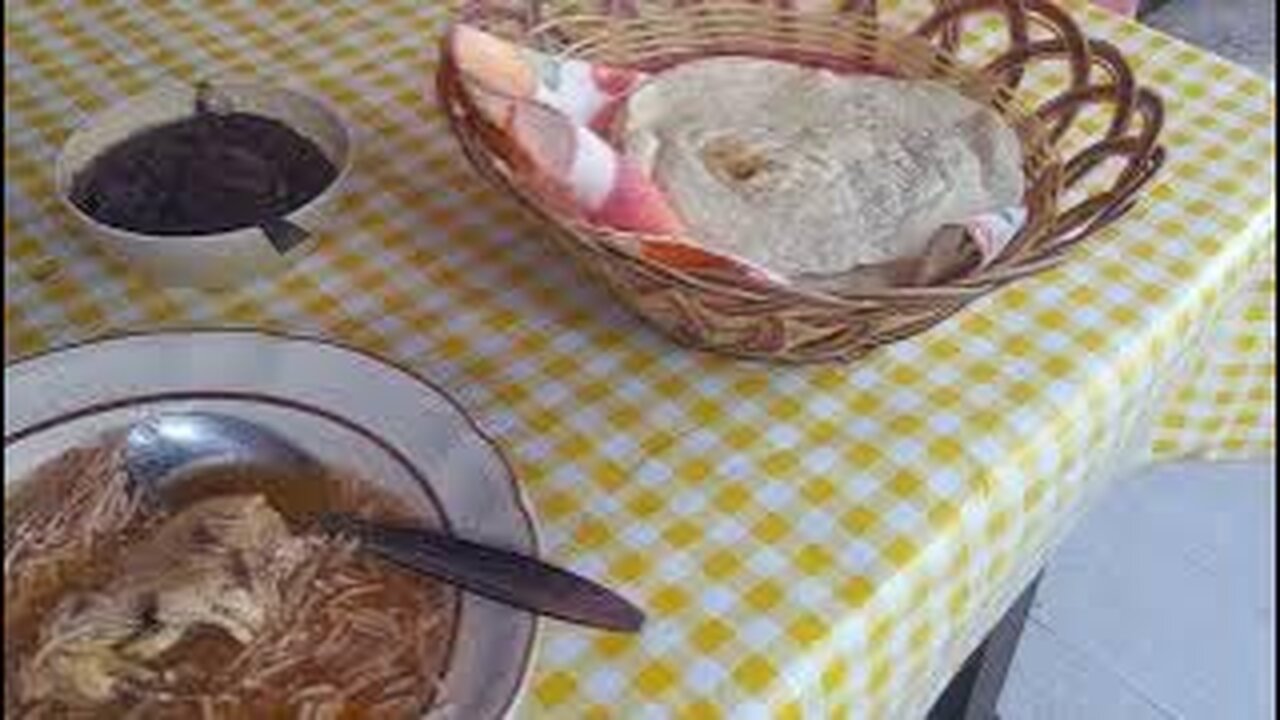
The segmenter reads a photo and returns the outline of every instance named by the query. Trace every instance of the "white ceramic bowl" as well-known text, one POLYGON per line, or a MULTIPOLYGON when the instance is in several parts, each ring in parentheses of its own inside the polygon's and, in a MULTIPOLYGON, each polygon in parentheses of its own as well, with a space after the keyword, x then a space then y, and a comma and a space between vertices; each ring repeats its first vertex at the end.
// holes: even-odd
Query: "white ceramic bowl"
MULTIPOLYGON (((105 431, 123 428, 155 413, 201 411, 235 415, 269 426, 331 466, 348 469, 392 494, 425 521, 444 525, 459 536, 532 554, 537 552, 535 520, 500 449, 449 396, 426 380, 360 351, 320 341, 255 332, 214 330, 121 336, 66 348, 6 366, 4 376, 4 477, 6 492, 36 466, 71 447, 88 443, 105 431)), ((429 719, 499 720, 510 715, 524 689, 534 654, 538 622, 534 616, 469 593, 462 593, 454 639, 441 689, 443 704, 429 719)))
POLYGON ((305 239, 273 240, 260 228, 252 227, 205 235, 149 235, 109 226, 88 215, 69 199, 73 178, 103 151, 140 131, 189 116, 195 108, 196 87, 170 83, 122 102, 89 119, 67 141, 56 163, 56 188, 61 201, 96 240, 131 267, 143 271, 161 284, 210 288, 227 287, 283 268, 315 247, 316 232, 326 223, 336 207, 336 200, 351 170, 353 151, 349 128, 337 111, 318 98, 293 89, 258 82, 232 81, 211 83, 212 94, 232 109, 277 119, 316 143, 338 171, 333 182, 321 193, 283 219, 306 233, 305 239))

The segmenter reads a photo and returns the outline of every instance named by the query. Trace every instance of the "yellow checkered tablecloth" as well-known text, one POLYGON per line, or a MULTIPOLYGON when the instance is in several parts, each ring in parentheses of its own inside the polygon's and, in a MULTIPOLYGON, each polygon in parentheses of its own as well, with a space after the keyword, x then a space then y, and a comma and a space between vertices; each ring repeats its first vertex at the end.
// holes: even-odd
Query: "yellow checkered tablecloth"
POLYGON ((522 714, 533 717, 895 717, 919 715, 1092 497, 1131 464, 1188 454, 1223 457, 1270 453, 1274 442, 1274 190, 1273 86, 1192 48, 1073 1, 1088 30, 1120 45, 1168 100, 1170 163, 1147 202, 1060 269, 998 293, 936 330, 845 367, 773 367, 681 351, 643 326, 563 264, 511 201, 494 193, 467 169, 427 91, 446 10, 429 2, 211 2, 11 0, 5 18, 5 354, 8 359, 109 331, 172 326, 248 324, 337 337, 416 367, 452 391, 509 452, 541 522, 547 553, 640 599, 653 617, 642 637, 617 637, 548 625, 522 714), (85 241, 55 202, 51 168, 59 145, 86 115, 165 78, 191 79, 222 73, 254 73, 311 87, 343 108, 355 124, 358 158, 344 212, 315 254, 284 275, 226 294, 157 290, 85 241))

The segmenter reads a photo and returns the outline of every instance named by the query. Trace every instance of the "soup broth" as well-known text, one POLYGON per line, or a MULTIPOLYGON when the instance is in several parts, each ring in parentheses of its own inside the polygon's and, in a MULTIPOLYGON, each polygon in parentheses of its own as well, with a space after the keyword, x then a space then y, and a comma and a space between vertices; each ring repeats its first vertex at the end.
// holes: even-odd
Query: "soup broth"
POLYGON ((319 510, 343 511, 382 521, 421 522, 389 492, 335 470, 302 479, 248 470, 195 477, 164 510, 148 508, 128 494, 120 460, 121 437, 109 436, 94 445, 71 450, 39 467, 5 493, 5 717, 10 718, 411 718, 442 702, 438 690, 452 644, 459 598, 451 587, 395 568, 343 540, 310 529, 305 518, 319 510))

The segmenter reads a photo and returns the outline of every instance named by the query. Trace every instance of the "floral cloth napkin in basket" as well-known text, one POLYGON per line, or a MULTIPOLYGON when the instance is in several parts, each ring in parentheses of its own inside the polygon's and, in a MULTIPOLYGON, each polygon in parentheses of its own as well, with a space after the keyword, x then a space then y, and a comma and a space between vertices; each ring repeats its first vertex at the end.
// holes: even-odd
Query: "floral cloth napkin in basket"
POLYGON ((1020 207, 976 217, 961 225, 944 227, 935 234, 924 257, 862 267, 823 277, 788 278, 740 258, 730 257, 703 246, 691 237, 667 198, 638 165, 605 139, 631 93, 650 76, 646 73, 542 53, 466 25, 456 25, 444 45, 472 102, 499 135, 495 150, 512 166, 519 182, 548 205, 593 226, 626 233, 614 241, 629 243, 632 251, 682 270, 712 270, 735 273, 760 281, 786 284, 800 282, 814 289, 838 292, 880 289, 897 285, 927 284, 997 257, 1024 224, 1027 213, 1020 207))

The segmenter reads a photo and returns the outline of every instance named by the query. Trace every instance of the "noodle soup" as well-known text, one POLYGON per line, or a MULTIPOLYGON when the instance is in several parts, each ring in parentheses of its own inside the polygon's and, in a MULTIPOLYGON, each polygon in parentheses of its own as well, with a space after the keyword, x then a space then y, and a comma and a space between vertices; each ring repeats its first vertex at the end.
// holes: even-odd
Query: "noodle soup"
POLYGON ((5 718, 125 717, 130 718, 415 718, 443 700, 436 689, 447 668, 460 598, 451 587, 392 567, 343 540, 311 531, 302 519, 319 509, 337 510, 385 521, 415 521, 388 492, 336 471, 305 478, 269 475, 256 471, 227 472, 193 481, 167 512, 144 507, 126 493, 119 436, 111 435, 90 446, 72 449, 45 463, 5 492, 5 718))

